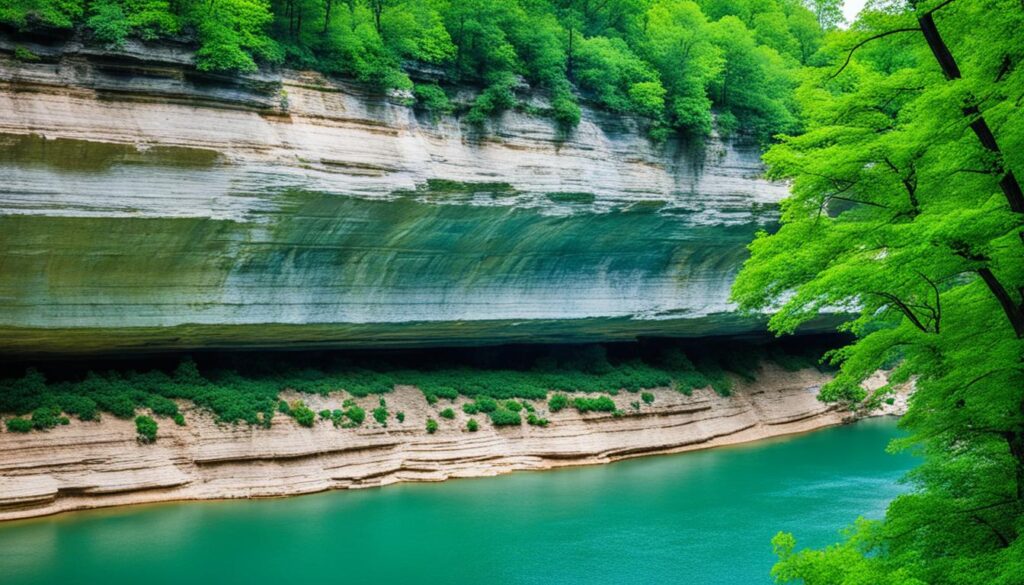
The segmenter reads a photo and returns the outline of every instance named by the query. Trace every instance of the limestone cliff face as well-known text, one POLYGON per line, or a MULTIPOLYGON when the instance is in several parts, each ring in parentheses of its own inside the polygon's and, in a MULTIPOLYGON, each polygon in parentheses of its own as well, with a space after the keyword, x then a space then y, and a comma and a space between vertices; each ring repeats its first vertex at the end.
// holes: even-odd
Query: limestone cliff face
MULTIPOLYGON (((105 415, 101 422, 72 422, 69 426, 23 435, 0 430, 0 521, 81 509, 158 501, 282 496, 334 489, 381 486, 402 481, 439 481, 449 478, 493 475, 518 470, 538 470, 570 465, 603 463, 646 454, 676 452, 755 440, 839 424, 852 414, 817 401, 817 391, 828 378, 814 369, 793 373, 770 368, 762 371, 757 382, 741 385, 731 397, 721 398, 708 389, 686 396, 670 389, 655 389, 656 401, 637 411, 629 404, 639 396, 623 392, 613 399, 626 414, 615 418, 609 413, 578 414, 572 409, 547 414, 545 404, 536 402, 537 412, 552 422, 545 428, 527 426, 495 428, 480 415, 481 429, 473 434, 465 430, 467 417, 456 402, 457 419, 449 421, 436 414, 449 403, 428 406, 419 390, 402 386, 386 396, 390 411, 406 413, 403 424, 392 418, 384 428, 369 418, 360 429, 336 429, 327 421, 318 421, 312 429, 298 427, 292 419, 278 414, 270 429, 217 425, 206 413, 186 408, 187 427, 178 427, 169 421, 161 422, 156 444, 138 444, 134 424, 105 415), (429 416, 441 422, 439 432, 427 435, 424 422, 429 416)), ((304 397, 314 409, 337 408, 345 397, 334 395, 327 397, 304 397)), ((376 405, 376 396, 356 400, 368 410, 376 405)))
POLYGON ((43 58, 37 64, 14 61, 12 42, 0 41, 0 351, 84 351, 146 348, 263 345, 398 345, 627 338, 642 334, 687 335, 736 333, 755 326, 730 314, 727 292, 754 230, 775 220, 774 207, 786 187, 762 180, 757 148, 711 140, 703 147, 651 144, 633 121, 585 108, 579 128, 565 133, 545 118, 509 111, 481 130, 452 117, 434 118, 387 97, 305 72, 235 77, 202 76, 188 68, 189 55, 180 49, 131 46, 120 52, 94 51, 75 44, 29 47, 43 58))

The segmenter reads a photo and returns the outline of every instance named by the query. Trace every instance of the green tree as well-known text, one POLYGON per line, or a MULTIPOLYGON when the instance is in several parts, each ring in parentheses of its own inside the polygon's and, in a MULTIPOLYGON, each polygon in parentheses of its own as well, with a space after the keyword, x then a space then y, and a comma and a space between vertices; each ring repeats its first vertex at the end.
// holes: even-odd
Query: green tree
POLYGON ((145 40, 151 40, 164 36, 176 34, 180 27, 179 19, 171 10, 169 0, 94 0, 89 5, 87 24, 97 39, 115 46, 121 46, 129 36, 136 35, 145 40))
POLYGON ((84 0, 4 0, 0 5, 0 22, 14 26, 21 29, 40 28, 47 28, 64 29, 71 28, 84 13, 84 0))
POLYGON ((842 328, 856 335, 856 342, 831 354, 841 370, 822 390, 822 397, 869 409, 892 391, 889 386, 868 394, 860 383, 880 368, 891 367, 890 383, 915 380, 915 393, 901 424, 912 433, 892 448, 912 448, 924 455, 924 463, 908 477, 915 489, 891 503, 883 523, 857 523, 844 542, 818 551, 798 551, 790 534, 774 540, 780 560, 773 573, 780 582, 829 583, 1016 583, 1024 572, 1024 367, 1024 248, 1024 198, 1013 170, 1023 168, 1024 120, 1016 101, 1024 94, 1024 73, 1016 66, 1021 56, 1024 11, 1012 0, 943 3, 935 0, 866 11, 850 32, 836 33, 824 51, 833 56, 823 67, 808 72, 797 94, 807 117, 807 131, 772 148, 765 156, 774 177, 792 179, 792 196, 783 203, 782 227, 774 235, 761 234, 750 247, 752 255, 734 285, 733 296, 746 310, 771 311, 770 328, 787 333, 824 311, 843 311, 854 316, 842 328))
POLYGON ((195 26, 200 47, 196 53, 197 68, 202 71, 256 71, 258 59, 271 63, 278 63, 284 58, 280 46, 266 33, 273 18, 268 0, 190 0, 186 12, 189 23, 195 26))
POLYGON ((710 41, 711 33, 707 20, 696 3, 685 0, 659 0, 647 13, 646 35, 642 44, 644 54, 660 74, 662 82, 668 91, 668 106, 674 126, 699 135, 707 134, 711 128, 711 101, 708 96, 708 86, 721 71, 723 62, 720 50, 710 41))
POLYGON ((826 30, 834 30, 840 25, 846 22, 842 12, 843 0, 805 0, 807 7, 812 11, 816 18, 821 29, 826 30))

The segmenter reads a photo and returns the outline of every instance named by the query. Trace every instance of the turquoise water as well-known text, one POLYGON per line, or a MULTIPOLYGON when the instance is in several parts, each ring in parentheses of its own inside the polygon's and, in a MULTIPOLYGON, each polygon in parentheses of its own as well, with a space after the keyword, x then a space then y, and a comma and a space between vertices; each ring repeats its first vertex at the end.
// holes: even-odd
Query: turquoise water
POLYGON ((335 492, 278 500, 185 503, 95 511, 0 525, 0 584, 71 583, 131 584, 338 583, 638 584, 665 583, 748 585, 771 582, 771 538, 778 530, 794 531, 801 545, 823 545, 835 540, 839 530, 860 515, 879 518, 890 500, 907 488, 896 482, 915 463, 912 457, 885 455, 884 446, 899 433, 893 420, 875 420, 790 438, 695 453, 639 459, 609 465, 430 484, 409 484, 365 491, 335 492))

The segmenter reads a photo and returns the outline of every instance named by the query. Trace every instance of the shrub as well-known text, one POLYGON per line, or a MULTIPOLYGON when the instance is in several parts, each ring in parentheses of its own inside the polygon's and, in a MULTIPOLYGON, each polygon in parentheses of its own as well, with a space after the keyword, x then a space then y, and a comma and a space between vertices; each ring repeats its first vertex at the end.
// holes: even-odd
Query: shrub
POLYGON ((503 407, 511 411, 516 412, 523 410, 523 405, 519 402, 515 400, 508 400, 503 403, 503 407))
POLYGON ((145 415, 136 417, 135 421, 138 438, 140 442, 148 444, 155 442, 157 433, 158 425, 154 419, 145 415))
POLYGON ((488 396, 481 396, 476 399, 476 402, 479 412, 488 413, 495 411, 499 406, 496 400, 488 396))
POLYGON ((527 423, 530 425, 537 426, 546 427, 549 423, 548 419, 544 418, 540 418, 532 413, 527 416, 527 423))
POLYGON ((476 402, 463 404, 462 408, 465 413, 471 415, 478 414, 479 410, 478 404, 476 402))
POLYGON ((630 403, 630 404, 633 409, 638 411, 642 408, 641 407, 640 401, 634 401, 630 403))
POLYGON ((26 433, 30 432, 33 428, 31 421, 23 418, 11 418, 6 421, 6 426, 9 432, 26 433))
POLYGON ((354 404, 344 411, 344 415, 348 418, 354 426, 359 426, 365 421, 365 410, 362 408, 354 404))
POLYGON ((385 427, 387 426, 388 411, 385 406, 380 406, 375 408, 372 413, 375 420, 380 424, 385 427))
POLYGON ((438 425, 437 421, 429 417, 426 422, 426 429, 427 433, 431 434, 435 433, 438 429, 438 425))
POLYGON ((592 398, 578 397, 573 399, 573 406, 581 413, 585 413, 594 411, 607 412, 612 412, 616 411, 616 404, 607 396, 601 396, 597 398, 592 398))
POLYGON ((316 413, 311 409, 302 401, 298 400, 289 405, 290 407, 290 414, 301 426, 308 427, 312 427, 315 421, 316 413))
POLYGON ((415 84, 413 90, 418 105, 435 114, 446 114, 452 112, 454 108, 449 98, 442 88, 436 84, 415 84))
POLYGON ((454 410, 450 408, 447 408, 443 410, 438 414, 442 417, 450 420, 455 418, 455 414, 454 410))
POLYGON ((322 410, 318 413, 321 420, 326 420, 331 418, 332 414, 331 410, 327 409, 323 409, 325 410, 322 410))
POLYGON ((186 422, 183 415, 179 412, 179 413, 175 414, 173 418, 174 421, 176 425, 181 426, 185 426, 186 422))
POLYGON ((399 422, 399 423, 403 423, 405 419, 405 414, 403 411, 399 411, 396 413, 396 417, 399 422))
POLYGON ((36 429, 41 430, 51 429, 59 425, 68 424, 69 420, 61 415, 60 408, 51 406, 49 407, 42 407, 38 408, 32 412, 31 419, 32 426, 36 429))
POLYGON ((516 426, 521 424, 521 418, 518 413, 504 408, 499 408, 490 412, 489 415, 491 422, 496 426, 516 426))
POLYGON ((655 399, 654 393, 648 392, 644 392, 640 395, 643 402, 649 405, 653 403, 655 399))
POLYGON ((14 54, 14 58, 19 61, 26 62, 36 62, 40 60, 39 56, 24 46, 19 45, 15 47, 14 54))
POLYGON ((564 394, 556 394, 549 400, 548 404, 549 410, 554 413, 554 412, 558 412, 568 406, 568 397, 564 394))
POLYGON ((80 420, 85 421, 97 420, 99 418, 98 407, 95 401, 90 398, 79 395, 61 395, 58 399, 64 411, 70 414, 77 415, 80 420))
POLYGON ((470 432, 477 432, 479 428, 479 424, 476 420, 471 418, 467 422, 467 430, 470 432))
POLYGON ((172 400, 160 395, 149 395, 146 400, 146 404, 156 415, 168 417, 172 417, 178 413, 178 405, 172 400))

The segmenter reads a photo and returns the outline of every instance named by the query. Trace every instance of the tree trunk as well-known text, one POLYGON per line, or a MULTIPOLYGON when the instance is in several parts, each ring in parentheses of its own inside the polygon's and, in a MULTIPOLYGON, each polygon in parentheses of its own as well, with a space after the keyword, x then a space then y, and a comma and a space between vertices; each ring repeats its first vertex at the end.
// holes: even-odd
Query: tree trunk
POLYGON ((322 33, 326 34, 329 25, 333 3, 333 0, 325 0, 325 10, 324 23, 322 33))
POLYGON ((993 273, 990 268, 987 267, 978 269, 978 273, 1000 304, 1007 318, 1010 322, 1013 328, 1017 338, 1024 338, 1024 311, 1021 306, 1014 303, 1009 294, 993 273))
MULTIPOLYGON (((1012 211, 1024 214, 1024 194, 1018 181, 1011 170, 1004 167, 1001 150, 985 119, 975 104, 962 109, 964 115, 971 119, 970 126, 985 149, 998 155, 996 172, 1001 176, 999 185, 1005 196, 1012 211)), ((935 24, 932 14, 929 12, 917 19, 926 40, 946 78, 950 80, 961 79, 961 72, 952 54, 943 40, 935 24)))

